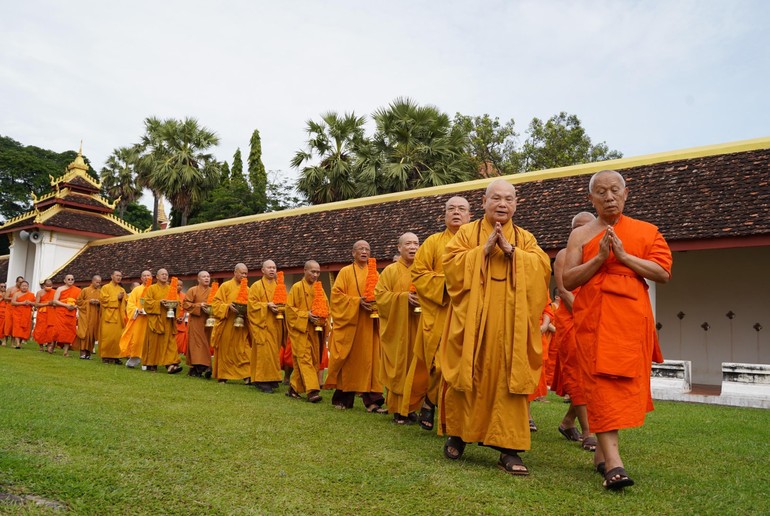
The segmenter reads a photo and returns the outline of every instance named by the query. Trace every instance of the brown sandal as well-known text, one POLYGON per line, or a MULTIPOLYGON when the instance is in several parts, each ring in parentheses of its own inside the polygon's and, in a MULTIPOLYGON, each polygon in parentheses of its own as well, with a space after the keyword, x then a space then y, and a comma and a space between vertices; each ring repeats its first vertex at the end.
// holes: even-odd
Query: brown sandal
POLYGON ((522 459, 516 454, 509 454, 501 453, 501 455, 497 465, 499 469, 515 476, 527 476, 529 472, 528 468, 523 463, 522 459))

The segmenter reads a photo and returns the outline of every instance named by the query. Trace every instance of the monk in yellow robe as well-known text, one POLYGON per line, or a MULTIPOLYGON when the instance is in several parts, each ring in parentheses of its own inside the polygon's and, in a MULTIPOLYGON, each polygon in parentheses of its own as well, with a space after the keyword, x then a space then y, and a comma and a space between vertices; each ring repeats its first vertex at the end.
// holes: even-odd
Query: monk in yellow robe
POLYGON ((33 338, 40 345, 40 351, 43 351, 50 347, 49 352, 53 353, 53 341, 51 329, 48 323, 48 315, 53 309, 53 302, 55 291, 51 280, 47 279, 43 284, 43 289, 37 292, 35 305, 37 312, 33 334, 33 338))
POLYGON ((281 348, 284 344, 286 331, 284 325, 284 319, 277 319, 279 308, 273 301, 276 287, 277 269, 275 262, 271 260, 265 260, 262 265, 262 278, 250 286, 249 297, 248 315, 252 346, 251 353, 251 369, 250 374, 252 385, 262 392, 273 393, 280 383, 282 376, 280 360, 281 348))
MULTIPOLYGON (((80 288, 74 285, 74 276, 68 273, 64 279, 64 285, 57 288, 54 298, 54 311, 49 314, 49 326, 53 327, 53 332, 52 336, 57 345, 63 348, 63 356, 69 356, 69 350, 76 338, 77 328, 77 308, 76 301, 81 292, 80 288)), ((86 358, 90 358, 89 354, 86 358)))
POLYGON ((247 278, 248 270, 245 264, 240 263, 235 266, 233 278, 221 284, 212 302, 211 312, 217 319, 212 335, 212 343, 214 348, 213 371, 213 376, 222 383, 228 380, 244 380, 249 379, 251 350, 248 323, 241 327, 235 327, 234 323, 238 313, 234 305, 238 296, 242 279, 247 278))
POLYGON ((314 286, 320 275, 320 266, 316 261, 310 260, 304 264, 304 278, 292 285, 287 297, 286 314, 286 322, 292 345, 294 371, 291 378, 291 385, 286 395, 295 399, 300 399, 302 393, 307 393, 307 401, 314 403, 322 401, 318 376, 321 359, 321 351, 329 335, 330 328, 328 320, 323 320, 312 312, 314 296, 314 286), (317 332, 316 327, 322 328, 317 332))
POLYGON ((427 238, 419 248, 411 268, 412 279, 422 311, 412 359, 404 387, 404 397, 422 394, 424 399, 419 418, 419 426, 430 432, 434 426, 435 407, 439 396, 439 388, 441 381, 441 370, 437 353, 450 303, 449 295, 446 290, 442 259, 446 245, 462 225, 470 222, 470 205, 464 197, 454 196, 447 201, 444 208, 446 229, 427 238))
POLYGON ((17 291, 16 291, 11 299, 11 335, 16 349, 20 349, 22 344, 30 338, 32 330, 32 311, 35 304, 35 294, 29 291, 29 284, 26 280, 22 280, 17 291))
MULTIPOLYGON (((101 292, 100 293, 102 279, 99 275, 94 275, 90 285, 82 290, 76 300, 76 305, 78 308, 78 317, 76 338, 72 349, 79 350, 81 359, 88 359, 93 352, 95 343, 100 340, 99 332, 100 328, 101 292)), ((102 362, 109 362, 102 357, 102 362)))
POLYGON ((6 288, 6 283, 0 283, 0 346, 6 346, 7 335, 5 332, 5 325, 6 317, 10 316, 8 309, 10 303, 5 300, 6 288))
POLYGON ((126 365, 127 368, 135 368, 140 364, 147 328, 147 315, 144 309, 144 296, 146 293, 146 284, 152 277, 151 271, 146 270, 141 273, 141 284, 133 288, 128 296, 126 307, 126 315, 127 321, 120 340, 120 358, 127 358, 126 365))
POLYGON ((439 434, 449 436, 444 446, 444 456, 454 460, 460 458, 467 442, 478 442, 501 452, 497 467, 513 475, 527 475, 528 471, 518 454, 530 448, 530 433, 527 414, 527 395, 536 389, 541 372, 542 354, 539 318, 546 304, 551 270, 549 257, 541 250, 532 234, 513 224, 512 217, 516 208, 516 193, 514 187, 503 179, 491 182, 483 197, 484 218, 461 227, 446 247, 443 261, 447 287, 452 302, 440 350, 443 381, 439 403, 439 434))
POLYGON ((383 408, 384 400, 382 393, 383 387, 379 377, 381 353, 377 319, 371 319, 372 307, 364 299, 368 268, 368 261, 371 255, 370 245, 365 241, 361 240, 354 243, 352 252, 353 263, 342 268, 337 275, 331 290, 330 312, 334 325, 334 338, 330 346, 329 366, 324 388, 328 389, 335 388, 331 402, 336 408, 348 409, 353 407, 356 395, 360 393, 364 405, 369 412, 387 413, 387 409, 383 408))
POLYGON ((12 308, 11 301, 14 294, 20 289, 20 284, 24 279, 23 275, 16 278, 15 284, 8 288, 3 293, 3 299, 6 304, 7 315, 4 319, 2 329, 0 330, 0 334, 10 339, 12 325, 11 312, 12 308))
MULTIPOLYGON (((180 360, 176 344, 176 317, 167 317, 170 285, 167 269, 159 269, 156 275, 156 282, 147 289, 144 299, 144 309, 147 319, 147 330, 141 356, 141 361, 148 371, 155 372, 159 365, 167 367, 167 374, 175 374, 184 369, 179 365, 180 360)), ((176 296, 174 291, 170 299, 175 300, 176 296)))
POLYGON ((186 354, 186 362, 189 368, 188 376, 210 378, 212 372, 211 365, 210 339, 211 335, 211 328, 205 325, 210 313, 210 307, 207 303, 210 291, 210 274, 206 271, 200 271, 197 276, 197 285, 192 287, 186 292, 183 307, 188 315, 188 340, 186 354))
POLYGON ((121 354, 120 341, 126 322, 127 295, 125 289, 121 286, 122 272, 115 270, 111 276, 111 281, 100 289, 101 320, 100 327, 99 354, 103 362, 112 363, 119 365, 123 364, 120 359, 121 354))
POLYGON ((597 469, 604 469, 604 488, 621 489, 634 483, 625 470, 619 451, 619 429, 642 426, 647 412, 653 409, 650 387, 651 361, 662 362, 647 284, 645 280, 666 283, 671 277, 672 256, 666 241, 654 225, 624 216, 623 211, 628 192, 624 178, 616 171, 606 170, 593 175, 589 183, 589 197, 598 215, 597 219, 573 231, 568 241, 563 277, 564 287, 569 290, 581 287, 573 305, 573 315, 589 424, 598 439, 594 460, 597 469))
POLYGON ((407 424, 417 419, 415 412, 421 406, 423 395, 419 393, 404 394, 404 387, 409 367, 411 363, 417 334, 420 326, 420 313, 414 310, 420 307, 416 292, 410 291, 411 283, 410 269, 419 245, 418 236, 408 232, 400 236, 398 242, 399 260, 385 267, 374 290, 380 319, 381 362, 380 373, 381 382, 387 389, 387 406, 396 424, 407 424))

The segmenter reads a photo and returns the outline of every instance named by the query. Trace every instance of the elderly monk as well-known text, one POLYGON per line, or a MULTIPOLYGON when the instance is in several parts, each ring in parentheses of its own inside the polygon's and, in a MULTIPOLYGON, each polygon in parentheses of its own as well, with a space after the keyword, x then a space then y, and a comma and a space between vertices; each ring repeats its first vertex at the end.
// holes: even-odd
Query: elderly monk
POLYGON ((37 312, 33 334, 33 338, 40 345, 40 352, 48 349, 49 353, 53 353, 53 344, 52 329, 49 325, 48 318, 49 312, 53 311, 53 300, 55 293, 51 279, 46 279, 43 283, 43 289, 37 292, 35 305, 37 312))
POLYGON ((484 218, 461 227, 446 247, 443 262, 447 288, 451 302, 440 350, 443 381, 439 403, 440 415, 439 434, 448 436, 443 453, 448 459, 459 460, 467 442, 478 442, 501 452, 498 465, 502 470, 515 475, 528 475, 528 470, 517 453, 531 448, 527 412, 527 395, 536 389, 541 372, 542 354, 539 318, 547 302, 551 260, 540 248, 532 234, 513 224, 512 217, 516 209, 516 191, 510 183, 499 179, 490 183, 483 197, 484 218))
POLYGON ((250 359, 251 355, 248 324, 241 327, 234 327, 234 321, 238 314, 234 304, 238 296, 242 279, 247 278, 248 270, 245 264, 240 263, 235 266, 232 279, 222 283, 212 302, 211 310, 217 321, 212 333, 212 343, 214 348, 213 375, 220 383, 224 383, 228 380, 247 380, 250 373, 250 359))
POLYGON ((2 330, 0 333, 8 337, 11 335, 12 321, 10 317, 11 304, 11 300, 14 294, 20 289, 20 284, 24 279, 23 275, 16 278, 15 284, 8 288, 3 293, 3 299, 6 303, 8 315, 4 320, 4 325, 2 330))
POLYGON ((647 412, 653 409, 650 388, 651 361, 662 362, 646 280, 664 283, 671 278, 672 255, 666 242, 656 226, 622 215, 628 192, 623 177, 616 171, 607 170, 596 173, 589 182, 589 197, 598 215, 597 219, 573 231, 568 241, 563 279, 566 290, 581 288, 573 303, 574 322, 590 429, 597 434, 598 442, 594 460, 598 470, 604 465, 604 488, 619 489, 634 484, 625 471, 619 451, 619 429, 642 426, 647 412))
POLYGON ((322 401, 317 373, 321 362, 321 351, 329 335, 330 327, 329 322, 312 313, 313 301, 315 296, 314 286, 320 275, 320 267, 317 261, 310 260, 305 262, 303 279, 295 283, 288 293, 285 317, 292 346, 294 370, 291 380, 291 385, 286 395, 295 399, 300 399, 302 393, 307 393, 307 401, 314 403, 322 401), (316 327, 322 328, 317 332, 316 327))
POLYGON ((423 397, 422 393, 404 393, 404 386, 408 370, 411 363, 416 337, 420 324, 420 314, 414 310, 420 306, 417 294, 410 291, 411 281, 410 269, 419 245, 418 237, 414 233, 406 232, 398 238, 399 260, 387 266, 381 274, 375 289, 375 296, 380 317, 381 364, 380 371, 381 382, 387 389, 387 406, 396 424, 408 424, 411 416, 416 421, 415 411, 419 409, 423 397))
POLYGON ((339 272, 332 287, 330 311, 334 324, 334 338, 330 346, 330 356, 328 372, 324 388, 335 388, 331 402, 338 409, 348 409, 353 407, 356 394, 360 392, 364 406, 370 412, 388 413, 384 407, 383 388, 379 378, 380 360, 380 343, 377 320, 370 317, 372 309, 363 296, 365 289, 368 270, 368 260, 371 255, 370 245, 365 241, 361 240, 354 243, 352 251, 353 263, 342 268, 339 272))
POLYGON ((470 222, 470 205, 464 197, 454 196, 447 201, 444 208, 446 229, 428 237, 418 249, 411 270, 412 279, 422 311, 412 359, 404 389, 405 396, 416 394, 425 395, 419 418, 420 427, 429 431, 433 429, 436 403, 438 399, 441 371, 437 353, 450 303, 449 296, 446 290, 442 259, 446 245, 462 225, 470 222))
MULTIPOLYGON (((597 443, 596 437, 591 434, 587 416, 585 396, 583 391, 577 344, 575 338, 572 309, 575 297, 580 289, 570 291, 564 288, 563 277, 566 253, 566 248, 557 253, 554 263, 554 277, 561 300, 555 316, 556 333, 551 345, 557 348, 557 360, 552 390, 561 396, 569 396, 570 405, 558 428, 559 432, 568 440, 580 442, 582 447, 588 451, 595 451, 597 443), (578 432, 575 422, 577 418, 583 432, 578 432)), ((595 216, 588 212, 580 212, 572 220, 571 226, 572 231, 595 220, 595 216)))
POLYGON ((115 270, 111 275, 111 281, 100 288, 101 320, 99 347, 99 354, 103 362, 121 365, 122 363, 119 357, 121 356, 120 341, 127 319, 126 313, 127 297, 125 290, 121 285, 122 272, 115 270))
POLYGON ((252 344, 251 355, 251 369, 250 376, 253 385, 262 392, 273 393, 280 383, 282 376, 280 361, 281 348, 285 340, 284 319, 276 319, 280 308, 272 301, 276 288, 277 268, 275 262, 271 260, 265 260, 262 265, 262 278, 250 286, 249 295, 248 318, 252 344))
MULTIPOLYGON (((89 286, 81 290, 76 302, 78 309, 78 320, 77 325, 76 338, 72 349, 79 350, 81 359, 89 359, 93 352, 95 343, 100 340, 99 332, 100 326, 101 293, 100 291, 102 279, 100 275, 94 275, 89 286)), ((103 359, 101 360, 106 363, 110 361, 103 359)))
POLYGON ((143 306, 144 299, 143 298, 146 292, 146 284, 152 277, 152 273, 148 270, 141 272, 141 284, 133 288, 127 300, 126 309, 127 322, 122 334, 120 341, 120 357, 127 357, 126 367, 131 368, 135 368, 140 364, 147 326, 147 316, 143 306))
POLYGON ((80 288, 74 285, 74 276, 68 273, 64 279, 64 285, 57 288, 54 298, 54 311, 49 314, 49 325, 54 327, 52 336, 57 345, 63 348, 63 356, 69 356, 69 350, 76 338, 78 319, 76 301, 81 292, 80 288))
POLYGON ((10 317, 10 310, 9 312, 10 303, 6 301, 5 297, 6 291, 6 284, 1 282, 0 283, 0 346, 6 346, 7 337, 8 337, 5 331, 5 322, 7 317, 10 317))
POLYGON ((197 377, 211 377, 211 359, 210 344, 211 328, 206 327, 206 321, 210 313, 210 307, 207 303, 210 291, 210 274, 206 271, 200 271, 197 276, 197 285, 192 287, 186 292, 183 306, 189 316, 188 321, 188 343, 185 355, 189 371, 187 375, 197 377))
POLYGON ((184 309, 185 294, 183 291, 183 286, 181 282, 179 282, 177 288, 178 298, 179 302, 177 314, 177 333, 176 337, 177 345, 177 349, 180 354, 186 354, 188 343, 188 317, 185 307, 184 309))
POLYGON ((13 338, 14 348, 21 349, 21 344, 30 338, 32 329, 32 311, 35 304, 35 294, 29 291, 29 284, 26 280, 22 280, 17 290, 13 295, 11 299, 11 337, 13 338))
POLYGON ((166 269, 159 269, 156 275, 156 283, 147 288, 144 298, 144 310, 147 315, 147 329, 141 356, 142 363, 146 366, 146 371, 156 372, 159 365, 166 366, 168 374, 176 374, 183 369, 179 364, 180 360, 176 344, 176 318, 167 316, 168 309, 167 300, 176 298, 175 292, 169 297, 170 286, 168 273, 166 269))

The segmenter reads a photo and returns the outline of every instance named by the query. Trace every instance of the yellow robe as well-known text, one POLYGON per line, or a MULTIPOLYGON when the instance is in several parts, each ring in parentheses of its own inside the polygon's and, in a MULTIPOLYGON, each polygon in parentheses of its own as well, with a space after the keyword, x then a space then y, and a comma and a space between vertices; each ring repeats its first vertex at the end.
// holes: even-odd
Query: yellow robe
POLYGON ((332 287, 330 312, 334 325, 334 338, 329 347, 330 355, 326 381, 324 387, 329 389, 334 388, 347 392, 366 393, 370 392, 381 393, 383 389, 379 376, 380 364, 380 342, 377 319, 372 319, 369 312, 360 308, 360 301, 366 285, 367 267, 358 267, 355 263, 341 268, 332 287))
POLYGON ((276 319, 276 315, 268 307, 268 303, 272 301, 276 287, 276 283, 263 278, 251 285, 249 292, 248 314, 249 326, 252 341, 250 374, 252 382, 279 382, 282 378, 282 371, 280 365, 280 350, 285 338, 284 319, 276 319))
POLYGON ((204 326, 209 315, 202 310, 200 304, 207 302, 211 287, 207 287, 193 286, 186 292, 183 307, 189 315, 188 326, 188 343, 186 355, 187 366, 197 365, 211 367, 211 360, 210 341, 211 329, 204 326))
POLYGON ((180 361, 176 341, 176 318, 167 318, 167 308, 161 305, 161 301, 167 299, 170 284, 162 285, 157 283, 148 287, 144 302, 144 309, 147 314, 147 329, 141 355, 142 365, 151 366, 179 364, 180 361))
MULTIPOLYGON (((314 295, 313 285, 309 285, 304 278, 292 285, 287 297, 286 314, 286 322, 291 342, 294 367, 294 372, 291 377, 291 386, 297 393, 302 393, 320 390, 318 379, 318 372, 320 364, 322 344, 329 336, 329 320, 324 321, 321 331, 315 331, 315 324, 310 321, 308 317, 313 303, 314 295)), ((330 348, 332 344, 330 339, 330 348)))
POLYGON ((530 432, 528 423, 527 396, 537 387, 542 367, 542 342, 538 322, 546 304, 551 269, 549 257, 541 250, 532 234, 507 222, 502 229, 507 241, 516 246, 513 258, 508 257, 497 247, 485 258, 483 247, 494 227, 485 219, 461 226, 453 239, 447 244, 443 260, 447 289, 452 301, 440 349, 443 381, 441 390, 439 434, 457 436, 468 442, 476 442, 512 450, 526 450, 530 448, 530 432))
POLYGON ((81 350, 93 352, 95 342, 100 340, 100 304, 92 304, 89 302, 93 300, 100 301, 100 289, 89 286, 82 289, 76 301, 78 309, 78 317, 76 334, 76 338, 72 346, 74 350, 81 350))
POLYGON ((143 304, 141 296, 145 289, 144 285, 133 289, 129 295, 126 305, 126 314, 127 322, 122 334, 120 341, 120 357, 140 357, 143 350, 147 327, 147 315, 138 313, 143 309, 143 304))
POLYGON ((404 397, 404 386, 409 366, 411 362, 417 333, 420 323, 420 314, 414 312, 414 307, 410 305, 408 299, 411 282, 410 267, 400 258, 397 262, 389 265, 383 271, 375 289, 375 295, 380 318, 381 363, 380 372, 381 381, 387 388, 387 402, 389 413, 406 415, 419 409, 423 397, 422 393, 404 397))
POLYGON ((229 309, 229 305, 235 301, 239 293, 240 285, 232 278, 221 285, 212 302, 211 311, 217 321, 212 334, 212 343, 214 348, 213 375, 216 379, 229 380, 242 380, 250 376, 250 348, 248 324, 244 320, 244 326, 240 328, 233 327, 236 314, 229 309))
POLYGON ((442 232, 431 235, 420 245, 411 268, 412 282, 415 286, 422 310, 420 326, 416 338, 414 352, 404 388, 404 395, 424 395, 433 405, 437 403, 439 396, 439 388, 441 381, 441 371, 438 350, 450 304, 450 299, 445 287, 445 281, 442 258, 444 254, 446 245, 454 235, 449 229, 442 232))
POLYGON ((117 358, 121 356, 120 341, 126 322, 126 311, 127 297, 125 291, 122 286, 114 284, 111 282, 101 287, 101 293, 100 297, 101 307, 101 324, 99 344, 99 355, 103 358, 117 358), (123 292, 123 298, 118 301, 118 294, 123 292))

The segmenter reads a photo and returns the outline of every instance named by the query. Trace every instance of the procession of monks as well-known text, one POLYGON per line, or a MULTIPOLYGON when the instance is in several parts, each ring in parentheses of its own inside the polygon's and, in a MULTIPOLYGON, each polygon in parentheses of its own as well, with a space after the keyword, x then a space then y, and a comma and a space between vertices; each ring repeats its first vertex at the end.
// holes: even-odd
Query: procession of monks
POLYGON ((116 269, 105 286, 97 275, 86 288, 77 288, 70 274, 56 290, 49 279, 35 295, 21 276, 11 289, 0 283, 0 342, 18 347, 32 336, 44 352, 78 350, 81 359, 89 360, 96 349, 102 361, 152 372, 163 366, 169 375, 181 372, 183 356, 190 376, 248 383, 261 392, 272 393, 284 382, 288 397, 319 404, 322 390, 332 390, 331 405, 340 410, 352 409, 357 397, 369 413, 390 414, 396 425, 416 424, 445 437, 443 455, 457 461, 471 442, 499 451, 498 468, 515 476, 530 474, 519 454, 530 449, 532 431, 538 431, 530 412, 530 402, 544 397, 548 386, 571 403, 557 431, 594 454, 594 468, 603 476, 603 487, 614 490, 633 485, 619 454, 619 429, 641 426, 652 405, 649 382, 651 361, 662 361, 646 281, 667 282, 671 276, 671 251, 655 226, 622 215, 629 191, 621 174, 604 170, 591 177, 588 196, 597 214, 582 212, 574 217, 567 248, 558 253, 553 267, 558 297, 550 299, 551 261, 531 233, 513 223, 517 190, 504 179, 492 181, 481 199, 484 216, 471 222, 471 204, 462 197, 451 197, 444 206, 446 229, 421 241, 410 231, 399 236, 394 261, 379 273, 366 240, 353 242, 352 263, 338 271, 328 298, 320 283, 321 267, 314 259, 305 262, 303 276, 288 292, 273 260, 263 261, 260 279, 248 286, 248 266, 238 263, 231 278, 217 286, 206 271, 199 272, 196 284, 183 293, 181 284, 164 269, 144 271, 129 293, 121 286, 122 274, 116 269))

